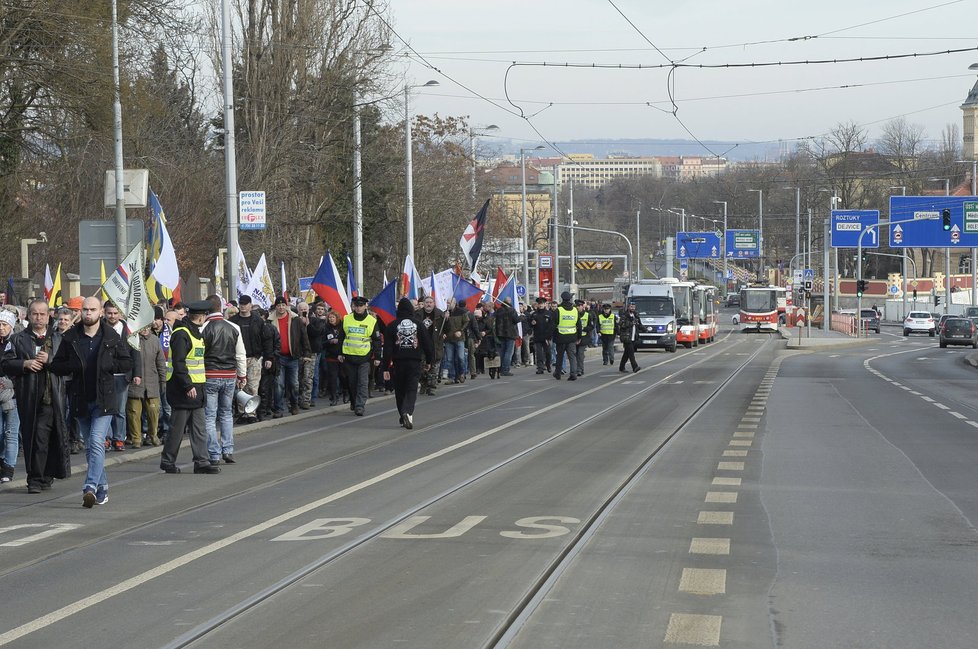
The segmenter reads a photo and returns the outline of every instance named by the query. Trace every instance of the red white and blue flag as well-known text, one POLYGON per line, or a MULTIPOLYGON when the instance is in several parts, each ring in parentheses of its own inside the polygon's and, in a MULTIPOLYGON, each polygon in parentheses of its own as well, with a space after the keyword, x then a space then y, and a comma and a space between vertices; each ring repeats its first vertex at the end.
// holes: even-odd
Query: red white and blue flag
POLYGON ((312 282, 312 288, 341 318, 348 314, 352 311, 348 297, 331 254, 327 251, 312 282))
POLYGON ((475 271, 480 257, 483 243, 490 201, 487 200, 474 219, 468 224, 463 233, 459 243, 466 260, 468 263, 470 271, 475 271))
POLYGON ((369 303, 370 308, 384 324, 386 326, 393 322, 396 317, 396 302, 397 282, 389 282, 380 293, 377 294, 369 303))
POLYGON ((457 302, 464 305, 469 312, 474 312, 485 294, 485 291, 456 275, 453 279, 455 283, 453 298, 457 302))
POLYGON ((407 297, 416 301, 419 297, 419 289, 423 286, 423 281, 415 267, 412 257, 409 254, 406 258, 404 268, 400 278, 400 293, 402 297, 407 297))
POLYGON ((517 292, 516 272, 512 274, 498 290, 494 300, 497 304, 509 299, 509 307, 518 308, 519 302, 517 292))

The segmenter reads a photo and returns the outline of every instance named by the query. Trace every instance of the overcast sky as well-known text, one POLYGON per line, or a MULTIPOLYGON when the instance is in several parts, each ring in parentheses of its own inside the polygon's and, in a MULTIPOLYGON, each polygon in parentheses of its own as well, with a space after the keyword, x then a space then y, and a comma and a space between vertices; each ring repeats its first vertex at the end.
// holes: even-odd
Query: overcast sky
MULTIPOLYGON (((546 139, 691 138, 671 112, 667 69, 578 69, 520 66, 509 69, 510 63, 666 65, 671 61, 705 65, 870 57, 978 47, 978 0, 937 1, 867 0, 800 2, 793 0, 705 0, 670 2, 647 0, 503 0, 390 0, 395 31, 443 75, 415 60, 406 66, 406 79, 413 84, 437 78, 441 86, 414 91, 412 113, 471 116, 473 125, 499 124, 498 135, 518 140, 540 141, 519 108, 546 139)), ((977 78, 968 65, 978 62, 978 51, 890 61, 729 69, 676 68, 673 79, 677 116, 697 138, 763 141, 822 135, 840 122, 852 120, 865 125, 875 137, 882 122, 900 115, 925 128, 927 137, 935 141, 948 123, 961 124, 960 106, 977 78)), ((395 38, 399 50, 407 49, 395 38)))

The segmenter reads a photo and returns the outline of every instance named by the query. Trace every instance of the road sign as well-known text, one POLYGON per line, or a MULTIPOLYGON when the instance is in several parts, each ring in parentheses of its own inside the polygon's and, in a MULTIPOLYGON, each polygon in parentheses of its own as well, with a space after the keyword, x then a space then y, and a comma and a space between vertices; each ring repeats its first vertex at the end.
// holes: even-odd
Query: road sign
POLYGON ((553 255, 541 253, 539 256, 539 260, 538 264, 540 269, 553 269, 553 255))
POLYGON ((759 230, 733 230, 727 229, 726 244, 725 250, 727 258, 738 259, 757 258, 759 255, 759 230))
POLYGON ((795 286, 800 286, 803 282, 803 269, 794 269, 793 274, 792 281, 795 286))
POLYGON ((266 197, 264 191, 241 191, 239 194, 239 228, 242 230, 263 230, 266 226, 266 197))
POLYGON ((978 247, 978 197, 968 196, 892 196, 890 200, 890 221, 908 221, 890 226, 890 247, 948 248, 952 247, 965 248, 978 247), (944 209, 950 209, 952 228, 948 231, 942 230, 941 215, 944 209))
POLYGON ((516 288, 517 296, 521 298, 526 296, 526 289, 525 285, 517 284, 516 288))
POLYGON ((678 232, 676 236, 677 258, 682 259, 720 259, 722 254, 721 241, 716 232, 678 232))
POLYGON ((893 285, 894 286, 890 286, 889 291, 891 294, 895 295, 899 292, 899 288, 897 286, 893 285))
MULTIPOLYGON (((831 210, 831 246, 835 248, 858 248, 860 236, 867 226, 878 224, 880 215, 879 210, 831 210)), ((878 228, 873 228, 865 233, 862 237, 862 248, 879 248, 878 228)))

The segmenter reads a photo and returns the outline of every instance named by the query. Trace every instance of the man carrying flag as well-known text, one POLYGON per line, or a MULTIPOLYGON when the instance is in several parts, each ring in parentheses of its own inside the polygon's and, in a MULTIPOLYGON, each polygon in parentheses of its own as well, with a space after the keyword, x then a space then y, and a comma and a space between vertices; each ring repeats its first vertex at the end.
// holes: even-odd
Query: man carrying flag
POLYGON ((471 272, 475 272, 480 256, 483 243, 490 201, 487 200, 474 219, 468 225, 464 231, 459 243, 468 265, 471 272))

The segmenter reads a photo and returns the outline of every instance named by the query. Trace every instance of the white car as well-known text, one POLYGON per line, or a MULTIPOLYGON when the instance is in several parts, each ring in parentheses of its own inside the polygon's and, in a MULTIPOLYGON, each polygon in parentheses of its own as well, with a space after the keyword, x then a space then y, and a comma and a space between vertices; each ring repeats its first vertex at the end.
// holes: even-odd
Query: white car
POLYGON ((928 333, 930 337, 935 337, 936 327, 936 322, 931 313, 920 311, 911 311, 907 316, 903 324, 903 335, 908 337, 910 333, 928 333))

